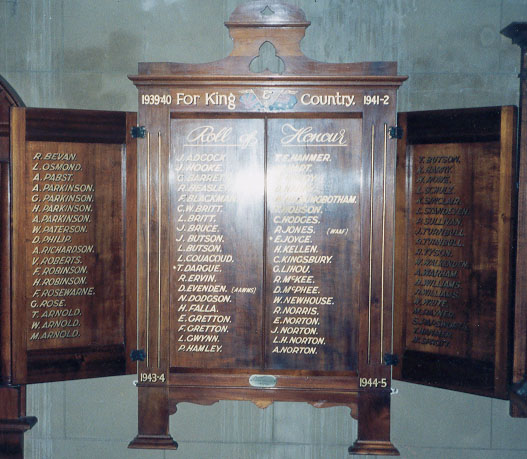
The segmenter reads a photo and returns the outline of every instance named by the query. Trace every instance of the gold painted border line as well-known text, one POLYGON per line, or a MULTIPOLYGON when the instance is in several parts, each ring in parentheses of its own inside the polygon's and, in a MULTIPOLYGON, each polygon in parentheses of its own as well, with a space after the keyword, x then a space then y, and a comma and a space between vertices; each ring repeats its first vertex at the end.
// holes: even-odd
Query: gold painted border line
POLYGON ((383 202, 382 225, 382 242, 381 265, 381 306, 380 329, 380 362, 382 365, 383 359, 384 317, 384 279, 385 257, 385 237, 386 215, 386 185, 387 163, 387 132, 388 128, 386 123, 384 123, 384 137, 383 160, 383 202))
POLYGON ((157 330, 158 334, 157 341, 157 367, 160 368, 161 352, 161 240, 162 206, 161 179, 161 132, 158 130, 158 325, 157 330))
POLYGON ((370 364, 371 352, 371 320, 372 298, 372 278, 373 234, 373 223, 374 185, 374 154, 375 148, 374 144, 375 134, 375 125, 372 123, 371 130, 371 163, 370 165, 371 169, 370 190, 370 221, 369 244, 369 277, 368 310, 368 332, 367 355, 367 363, 370 364))
POLYGON ((149 367, 149 325, 150 319, 149 315, 150 297, 150 217, 150 146, 150 133, 147 132, 147 182, 146 186, 147 190, 146 197, 146 211, 147 215, 146 222, 147 255, 146 290, 146 346, 145 344, 146 352, 146 367, 149 367))

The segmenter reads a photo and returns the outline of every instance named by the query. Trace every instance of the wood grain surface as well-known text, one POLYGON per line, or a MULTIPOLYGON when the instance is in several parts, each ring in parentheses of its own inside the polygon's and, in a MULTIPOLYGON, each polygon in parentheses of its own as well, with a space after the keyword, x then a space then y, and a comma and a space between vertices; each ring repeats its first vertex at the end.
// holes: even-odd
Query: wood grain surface
POLYGON ((405 113, 399 116, 400 124, 406 132, 398 147, 398 186, 400 191, 397 213, 396 298, 396 320, 395 332, 396 348, 402 359, 400 368, 396 369, 395 378, 501 398, 508 398, 511 344, 512 260, 515 202, 513 185, 515 174, 515 127, 516 111, 513 106, 479 109, 405 113))

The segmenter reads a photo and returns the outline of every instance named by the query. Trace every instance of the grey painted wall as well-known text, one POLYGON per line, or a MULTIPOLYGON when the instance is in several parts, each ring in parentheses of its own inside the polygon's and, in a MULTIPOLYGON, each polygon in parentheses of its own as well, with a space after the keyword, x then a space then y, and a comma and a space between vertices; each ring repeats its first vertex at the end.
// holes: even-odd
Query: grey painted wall
MULTIPOLYGON (((226 56, 232 45, 223 24, 239 0, 1 0, 0 5, 0 72, 15 88, 28 106, 122 110, 137 110, 136 90, 126 76, 136 72, 138 61, 174 61, 197 62, 212 61, 226 56)), ((290 0, 303 8, 312 24, 302 45, 307 56, 324 61, 397 60, 400 73, 410 75, 399 94, 399 111, 518 104, 519 49, 498 33, 512 21, 527 21, 527 0, 290 0)), ((39 416, 38 425, 26 435, 26 458, 50 458, 227 458, 322 459, 347 457, 347 447, 356 437, 356 425, 345 408, 317 409, 301 404, 277 403, 262 411, 250 403, 223 402, 207 408, 182 403, 177 414, 171 418, 171 432, 181 445, 177 453, 126 450, 126 446, 136 433, 136 395, 132 376, 36 385, 28 389, 28 414, 39 416)), ((393 396, 392 438, 404 458, 527 458, 527 420, 510 419, 507 402, 397 382, 399 394, 393 396)))

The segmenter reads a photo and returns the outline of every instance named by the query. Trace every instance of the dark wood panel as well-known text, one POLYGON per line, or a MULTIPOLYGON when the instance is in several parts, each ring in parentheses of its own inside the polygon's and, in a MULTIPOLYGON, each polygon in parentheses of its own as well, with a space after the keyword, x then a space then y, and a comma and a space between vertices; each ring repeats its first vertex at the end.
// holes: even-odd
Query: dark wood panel
MULTIPOLYGON (((42 138, 67 138, 82 134, 77 131, 64 134, 70 114, 52 110, 17 109, 13 113, 12 137, 13 203, 13 318, 14 342, 13 347, 14 381, 18 383, 36 382, 121 374, 134 369, 126 357, 135 346, 135 334, 129 320, 134 320, 135 312, 126 313, 135 309, 135 273, 135 252, 127 251, 127 244, 134 248, 136 223, 129 213, 135 214, 135 196, 127 204, 127 193, 136 194, 136 171, 127 167, 127 157, 132 167, 135 163, 135 147, 126 148, 126 142, 114 143, 119 137, 131 144, 132 140, 124 130, 135 122, 135 115, 118 114, 107 117, 103 112, 100 120, 118 119, 120 123, 106 126, 118 130, 107 143, 85 141, 97 138, 97 126, 91 126, 92 132, 73 142, 40 140, 27 140, 27 115, 31 114, 32 129, 42 138), (50 113, 50 118, 40 123, 39 118, 50 113)), ((69 120, 74 123, 89 123, 98 113, 77 111, 69 120)), ((99 140, 108 137, 104 132, 99 140)))
POLYGON ((267 319, 266 368, 306 369, 322 371, 356 371, 358 360, 358 314, 360 275, 361 140, 362 124, 360 119, 272 119, 268 121, 267 182, 266 280, 266 313, 267 319))
POLYGON ((397 251, 396 286, 397 328, 395 341, 401 358, 401 368, 396 370, 395 377, 410 381, 503 398, 508 396, 512 284, 512 265, 515 158, 514 148, 515 112, 513 107, 491 109, 407 113, 399 118, 407 132, 398 147, 398 184, 401 196, 398 206, 397 228, 399 245, 407 249, 397 251), (466 128, 459 136, 453 135, 461 118, 466 128), (499 133, 498 141, 489 140, 489 132, 499 133), (446 123, 430 126, 429 121, 435 119, 446 123), (443 141, 440 136, 439 125, 444 127, 443 141), (470 141, 478 138, 478 133, 482 133, 479 142, 470 141))
POLYGON ((124 355, 127 374, 137 373, 137 364, 131 357, 133 351, 137 349, 137 326, 138 322, 137 313, 137 174, 137 141, 132 135, 132 127, 137 126, 137 113, 128 113, 126 118, 125 137, 125 148, 122 148, 121 154, 124 165, 122 169, 124 226, 124 267, 125 297, 124 314, 125 326, 124 331, 125 343, 124 355))
POLYGON ((410 287, 407 302, 415 307, 407 310, 407 323, 411 325, 407 331, 406 349, 433 351, 439 354, 493 361, 494 354, 494 330, 496 319, 496 267, 498 238, 497 227, 499 156, 499 144, 493 143, 488 144, 438 145, 415 145, 409 150, 413 160, 412 194, 409 243, 408 282, 410 287))
POLYGON ((30 108, 26 112, 26 137, 28 141, 68 142, 95 143, 106 143, 123 144, 126 139, 126 112, 73 110, 67 109, 30 108))
POLYGON ((501 137, 500 123, 501 107, 490 107, 488 108, 460 109, 433 111, 407 112, 407 140, 409 144, 451 143, 472 142, 486 142, 499 141, 501 137))
POLYGON ((25 220, 19 221, 22 216, 15 210, 15 231, 25 231, 25 265, 27 269, 24 289, 26 299, 18 298, 14 300, 27 305, 28 340, 27 345, 28 350, 86 346, 95 342, 101 345, 116 344, 122 341, 124 321, 122 306, 124 299, 124 261, 122 179, 120 145, 46 142, 27 142, 25 154, 24 198, 25 220), (53 338, 56 332, 60 332, 61 338, 53 338), (66 324, 58 327, 57 322, 66 324))
POLYGON ((26 380, 28 384, 52 381, 63 381, 73 379, 121 375, 125 373, 126 361, 129 357, 125 352, 124 343, 119 345, 75 347, 69 347, 64 349, 42 350, 36 350, 28 351, 27 360, 27 376, 26 380))
POLYGON ((0 297, 0 341, 1 345, 0 349, 1 353, 0 360, 0 380, 2 384, 9 383, 11 379, 11 351, 12 353, 11 330, 12 315, 11 306, 11 273, 10 269, 11 257, 10 230, 10 181, 9 164, 0 162, 0 239, 1 243, 0 256, 0 280, 1 284, 0 297))
MULTIPOLYGON (((261 368, 263 269, 262 251, 264 232, 264 121, 235 119, 174 119, 172 123, 170 168, 173 173, 169 198, 171 205, 171 299, 171 367, 234 367, 261 368)), ((151 247, 152 258, 156 257, 156 247, 151 247)))
POLYGON ((402 364, 402 379, 410 381, 417 381, 422 382, 427 385, 442 387, 455 390, 459 390, 460 387, 472 388, 472 391, 484 395, 494 392, 494 366, 492 361, 478 360, 471 358, 466 358, 444 355, 435 353, 414 351, 409 350, 405 352, 402 364))

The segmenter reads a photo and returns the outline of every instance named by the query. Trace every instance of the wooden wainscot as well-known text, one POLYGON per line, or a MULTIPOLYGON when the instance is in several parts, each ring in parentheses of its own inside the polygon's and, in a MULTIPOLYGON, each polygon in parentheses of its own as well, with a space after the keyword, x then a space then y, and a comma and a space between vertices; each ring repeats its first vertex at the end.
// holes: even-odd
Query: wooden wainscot
POLYGON ((180 402, 208 404, 221 400, 249 400, 264 408, 274 401, 308 402, 317 407, 347 405, 358 418, 358 439, 349 449, 350 454, 398 455, 390 440, 391 369, 384 359, 391 349, 395 146, 388 132, 395 123, 396 91, 405 78, 397 75, 396 63, 323 64, 302 56, 299 44, 309 23, 300 9, 277 1, 255 1, 238 6, 226 24, 235 44, 229 57, 212 64, 140 63, 138 75, 130 77, 139 90, 139 125, 144 127, 144 137, 138 140, 138 283, 139 433, 130 448, 178 448, 169 432, 168 419, 180 402), (262 47, 274 47, 276 57, 272 64, 258 63, 262 47))
POLYGON ((401 113, 398 121, 404 133, 398 143, 395 278, 394 344, 401 363, 394 369, 394 378, 412 382, 504 399, 508 399, 511 369, 513 264, 515 197, 516 131, 517 111, 514 106, 401 113))
POLYGON ((26 108, 3 80, 0 95, 0 129, 1 155, 0 159, 1 270, 0 336, 1 340, 0 379, 0 449, 2 457, 23 457, 23 433, 37 421, 35 417, 25 417, 25 384, 135 373, 136 367, 129 356, 136 347, 136 143, 130 133, 136 122, 136 113, 26 108))

